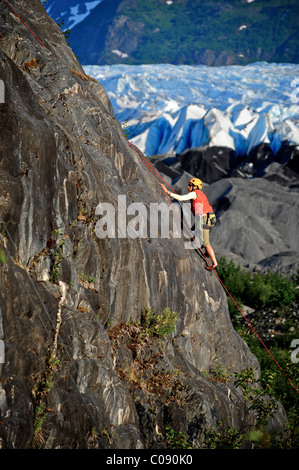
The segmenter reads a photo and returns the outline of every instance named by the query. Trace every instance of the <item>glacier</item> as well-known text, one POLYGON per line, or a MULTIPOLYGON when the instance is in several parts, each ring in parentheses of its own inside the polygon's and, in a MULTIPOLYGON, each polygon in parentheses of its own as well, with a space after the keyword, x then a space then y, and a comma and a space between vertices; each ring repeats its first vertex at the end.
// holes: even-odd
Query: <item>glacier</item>
POLYGON ((98 66, 94 65, 84 66, 85 73, 98 80, 104 87, 111 101, 116 117, 125 127, 129 140, 147 156, 162 154, 180 154, 188 148, 207 146, 229 147, 241 156, 246 155, 254 148, 262 143, 269 144, 275 156, 284 141, 299 147, 299 64, 254 63, 246 66, 227 66, 217 67, 163 64, 98 66))

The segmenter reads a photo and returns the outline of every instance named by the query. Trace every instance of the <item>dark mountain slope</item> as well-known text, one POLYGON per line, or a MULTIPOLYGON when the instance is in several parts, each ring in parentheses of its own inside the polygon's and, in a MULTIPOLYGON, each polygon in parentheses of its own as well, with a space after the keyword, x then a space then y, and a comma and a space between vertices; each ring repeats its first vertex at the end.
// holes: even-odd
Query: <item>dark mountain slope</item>
MULTIPOLYGON (((123 63, 132 64, 157 63, 222 65, 245 64, 258 61, 299 63, 297 27, 299 16, 299 6, 297 0, 256 0, 252 2, 236 0, 228 2, 220 0, 216 1, 206 0, 104 0, 93 8, 92 12, 73 27, 74 19, 67 6, 62 1, 59 8, 56 0, 49 0, 48 9, 53 18, 65 21, 65 25, 71 27, 71 46, 83 64, 104 64, 123 63)), ((84 1, 76 3, 85 11, 84 1)))

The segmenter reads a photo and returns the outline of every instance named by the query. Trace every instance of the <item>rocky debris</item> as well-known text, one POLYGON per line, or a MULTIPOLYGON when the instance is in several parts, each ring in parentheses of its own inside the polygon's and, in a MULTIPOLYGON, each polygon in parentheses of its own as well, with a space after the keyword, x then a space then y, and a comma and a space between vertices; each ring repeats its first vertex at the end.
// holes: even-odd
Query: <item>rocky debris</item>
MULTIPOLYGON (((143 336, 139 326, 132 325, 118 325, 107 333, 112 341, 115 360, 115 369, 130 391, 135 403, 141 426, 142 438, 146 448, 164 448, 168 446, 166 431, 168 426, 187 437, 189 446, 200 449, 204 444, 203 429, 206 429, 206 415, 212 416, 219 402, 223 406, 229 406, 232 423, 236 420, 240 423, 246 408, 233 384, 228 384, 224 377, 215 380, 211 369, 207 369, 200 377, 193 374, 193 368, 190 363, 187 370, 183 365, 185 345, 181 338, 175 338, 171 346, 163 338, 143 336), (174 345, 180 346, 181 358, 175 351, 174 345), (213 400, 207 402, 206 395, 213 394, 213 400)), ((187 337, 191 334, 186 330, 183 335, 187 337)), ((249 425, 253 423, 251 415, 248 422, 249 425)))
MULTIPOLYGON (((246 307, 242 310, 249 322, 253 325, 256 332, 263 340, 267 347, 271 346, 274 340, 288 334, 292 335, 295 331, 299 331, 299 307, 298 303, 294 302, 290 305, 285 307, 273 309, 274 308, 267 308, 256 310, 249 308, 246 312, 246 307)), ((239 314, 233 320, 233 324, 236 326, 241 317, 239 314)))
MULTIPOLYGON (((159 437, 166 424, 179 431, 181 425, 188 439, 202 442, 204 430, 215 426, 219 419, 237 427, 246 419, 253 425, 255 416, 247 414, 240 391, 208 380, 203 373, 219 363, 233 373, 252 366, 258 378, 260 365, 231 325, 225 294, 216 277, 204 270, 204 262, 184 247, 184 239, 116 238, 99 239, 95 233, 97 204, 108 201, 116 207, 119 195, 126 195, 128 202, 161 203, 161 189, 150 172, 140 162, 138 154, 129 147, 104 90, 99 83, 87 76, 66 43, 60 28, 47 15, 39 0, 26 1, 16 0, 13 7, 45 46, 41 45, 19 19, 3 4, 1 9, 0 46, 0 76, 5 84, 5 103, 0 105, 1 151, 0 174, 1 257, 0 270, 0 339, 5 343, 5 362, 0 364, 1 393, 0 408, 0 444, 2 448, 137 448, 167 446, 159 437), (144 364, 158 353, 163 367, 177 384, 180 379, 188 391, 179 405, 164 394, 159 395, 159 383, 153 384, 151 393, 159 404, 155 415, 147 391, 141 390, 132 396, 132 387, 120 372, 133 353, 127 342, 113 344, 111 334, 118 325, 139 321, 141 311, 147 305, 159 311, 167 307, 178 314, 175 330, 164 343, 163 355, 153 340, 144 344, 145 356, 138 359, 144 364)), ((278 430, 286 420, 281 409, 274 419, 278 430)))
POLYGON ((296 272, 298 268, 298 191, 290 185, 283 184, 264 178, 255 178, 249 179, 233 178, 216 182, 209 186, 206 192, 217 214, 218 222, 213 230, 211 237, 218 253, 222 254, 228 259, 233 258, 244 267, 255 268, 265 271, 269 269, 289 275, 296 272))
POLYGON ((194 176, 199 177, 204 182, 204 190, 216 212, 217 223, 211 232, 211 238, 218 256, 225 256, 228 260, 232 259, 243 267, 253 269, 277 271, 287 275, 298 272, 298 193, 299 175, 297 167, 298 155, 296 148, 285 144, 273 162, 273 156, 268 147, 263 145, 251 152, 250 157, 239 158, 230 148, 198 148, 187 150, 179 156, 167 155, 154 156, 152 160, 155 166, 171 186, 180 194, 186 193, 188 180, 194 176))
POLYGON ((185 171, 195 176, 203 179, 205 183, 210 184, 216 181, 231 175, 234 170, 239 166, 239 159, 237 153, 231 149, 224 147, 203 147, 201 148, 194 148, 184 151, 179 157, 180 164, 178 169, 185 171))
POLYGON ((267 176, 270 179, 269 173, 274 174, 277 179, 281 178, 288 184, 299 180, 298 156, 298 148, 284 141, 279 151, 275 157, 272 150, 268 144, 261 144, 251 149, 248 155, 240 155, 235 151, 228 147, 207 146, 190 148, 178 155, 168 154, 156 155, 152 157, 157 167, 163 164, 170 167, 169 171, 174 170, 180 174, 187 172, 194 176, 202 179, 206 184, 210 184, 221 179, 229 177, 240 177, 244 178, 261 177, 267 176))

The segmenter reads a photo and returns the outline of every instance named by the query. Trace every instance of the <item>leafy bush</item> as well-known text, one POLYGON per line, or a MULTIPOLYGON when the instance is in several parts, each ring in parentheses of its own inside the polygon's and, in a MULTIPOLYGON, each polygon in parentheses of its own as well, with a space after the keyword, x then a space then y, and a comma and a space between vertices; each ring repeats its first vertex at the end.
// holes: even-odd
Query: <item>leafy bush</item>
POLYGON ((244 440, 244 436, 242 432, 235 428, 225 428, 222 422, 218 420, 217 425, 217 431, 210 429, 205 432, 205 436, 204 447, 208 449, 239 449, 242 445, 244 440))
POLYGON ((285 430, 279 436, 271 437, 268 447, 285 449, 290 448, 295 449, 299 449, 299 401, 298 394, 284 374, 285 373, 291 381, 298 389, 299 379, 299 371, 298 364, 294 364, 291 360, 290 339, 289 335, 283 335, 274 339, 268 349, 278 363, 283 369, 284 373, 280 370, 274 360, 253 334, 245 334, 239 331, 242 337, 249 345, 250 349, 259 361, 261 368, 261 385, 271 393, 271 396, 278 400, 283 406, 287 415, 287 422, 285 430))
POLYGON ((245 300, 251 306, 256 309, 267 307, 282 307, 291 303, 296 300, 297 293, 296 290, 296 283, 278 273, 268 272, 266 275, 259 273, 254 274, 245 294, 245 300))
POLYGON ((188 443, 186 435, 183 432, 179 431, 175 431, 171 426, 167 425, 165 429, 166 433, 165 435, 167 443, 167 448, 170 449, 192 449, 192 445, 188 443))
POLYGON ((145 308, 141 315, 141 325, 145 330, 147 335, 166 336, 174 331, 178 314, 176 312, 172 312, 169 308, 165 308, 161 313, 156 313, 156 309, 145 308))
POLYGON ((255 445, 261 441, 267 439, 267 434, 264 429, 270 417, 274 416, 278 406, 277 402, 273 398, 269 398, 269 389, 261 387, 261 381, 255 379, 254 369, 250 368, 243 370, 239 373, 230 374, 230 379, 225 382, 232 381, 236 387, 242 390, 244 401, 246 405, 246 411, 243 422, 240 429, 226 425, 220 421, 217 422, 217 430, 211 429, 206 430, 205 435, 204 447, 211 449, 239 449, 245 444, 247 447, 249 442, 255 442, 255 445), (255 412, 256 422, 255 427, 250 427, 246 422, 245 417, 251 412, 255 412))
MULTIPOLYGON (((228 264, 223 256, 220 260, 218 273, 220 278, 240 308, 245 304, 255 309, 261 309, 267 307, 282 307, 291 304, 293 301, 298 300, 298 278, 288 278, 277 272, 273 273, 269 271, 267 274, 259 273, 253 273, 241 269, 239 264, 237 267, 232 259, 228 264)), ((236 308, 229 297, 229 308, 231 313, 235 312, 236 308)))
MULTIPOLYGON (((265 433, 256 433, 249 438, 256 439, 255 447, 299 449, 299 401, 298 394, 287 378, 298 388, 299 380, 299 371, 298 364, 294 364, 291 360, 291 343, 293 339, 298 338, 298 328, 287 312, 292 311, 291 303, 299 301, 298 289, 299 277, 299 272, 290 278, 283 276, 279 273, 253 273, 243 270, 232 261, 227 263, 225 258, 221 258, 220 263, 219 276, 242 310, 242 303, 256 309, 266 308, 279 309, 278 315, 283 316, 286 326, 285 332, 277 335, 267 342, 259 331, 260 336, 267 345, 268 351, 264 348, 262 344, 253 332, 249 330, 246 324, 238 324, 237 331, 247 344, 252 352, 258 358, 261 368, 261 385, 268 393, 282 404, 287 414, 287 426, 281 435, 275 437, 269 435, 265 441, 265 433), (277 366, 277 362, 282 369, 277 366)), ((232 301, 228 299, 230 313, 233 318, 236 310, 232 301)))
POLYGON ((224 383, 227 384, 230 382, 230 375, 225 367, 223 367, 218 361, 215 366, 210 366, 208 374, 207 373, 203 374, 205 375, 211 380, 224 383))

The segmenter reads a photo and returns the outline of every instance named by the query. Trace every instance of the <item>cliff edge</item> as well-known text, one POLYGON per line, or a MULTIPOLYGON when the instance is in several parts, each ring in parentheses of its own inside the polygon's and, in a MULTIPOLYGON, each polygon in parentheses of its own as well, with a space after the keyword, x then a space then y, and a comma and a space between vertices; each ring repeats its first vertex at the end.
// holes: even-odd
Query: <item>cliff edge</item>
MULTIPOLYGON (((5 360, 0 365, 0 438, 1 448, 166 448, 165 427, 184 432, 190 442, 200 446, 206 429, 215 428, 219 419, 237 428, 254 422, 255 416, 248 412, 240 391, 229 383, 213 381, 206 374, 218 366, 232 373, 251 367, 259 376, 259 364, 231 324, 225 294, 216 276, 204 270, 204 262, 193 251, 184 249, 184 239, 140 238, 98 238, 95 231, 98 204, 108 202, 117 208, 119 194, 126 197, 126 204, 165 202, 158 183, 126 140, 103 87, 85 74, 55 22, 49 18, 39 0, 15 0, 14 12, 2 2, 0 34, 0 77, 5 87, 5 102, 0 105, 1 147, 0 178, 1 259, 0 266, 0 338, 5 346, 5 360), (178 314, 174 331, 167 336, 149 335, 142 328, 141 313, 147 306, 158 313, 167 309, 178 314)), ((281 410, 275 424, 283 423, 284 415, 281 410)))

